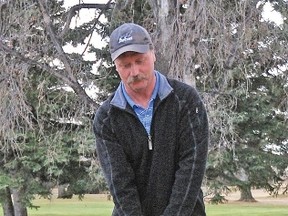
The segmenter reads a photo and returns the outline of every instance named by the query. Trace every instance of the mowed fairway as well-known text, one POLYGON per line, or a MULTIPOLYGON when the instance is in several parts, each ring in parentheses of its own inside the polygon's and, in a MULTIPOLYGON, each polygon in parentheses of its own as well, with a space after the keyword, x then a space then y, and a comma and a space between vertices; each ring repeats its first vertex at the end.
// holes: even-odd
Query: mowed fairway
MULTIPOLYGON (((113 206, 113 202, 106 199, 106 195, 86 195, 82 201, 75 196, 71 199, 58 199, 54 196, 50 201, 45 199, 37 199, 33 201, 34 205, 38 205, 41 207, 37 210, 33 209, 28 209, 28 215, 31 216, 111 216, 113 206)), ((227 204, 223 204, 217 205, 206 204, 207 212, 207 216, 288 216, 288 196, 281 196, 277 198, 273 198, 266 194, 258 191, 254 197, 259 201, 255 203, 245 203, 236 201, 238 194, 234 195, 228 197, 229 201, 227 204)), ((2 210, 0 216, 3 216, 2 210)))
POLYGON ((244 204, 243 203, 233 204, 229 203, 231 204, 215 205, 207 205, 207 216, 288 216, 288 203, 285 207, 285 205, 276 205, 266 204, 264 205, 260 203, 256 203, 244 204))
POLYGON ((53 197, 51 201, 42 199, 35 200, 34 204, 40 206, 39 210, 30 209, 28 215, 31 216, 105 216, 111 215, 112 211, 114 205, 112 201, 108 201, 105 195, 85 195, 83 200, 79 200, 77 196, 75 196, 71 199, 58 199, 53 197))
POLYGON ((227 204, 211 205, 210 204, 206 205, 207 212, 207 216, 288 216, 288 195, 280 195, 277 197, 270 196, 268 193, 261 190, 253 190, 252 193, 257 202, 248 203, 236 201, 241 197, 239 192, 232 193, 225 198, 229 200, 227 204))

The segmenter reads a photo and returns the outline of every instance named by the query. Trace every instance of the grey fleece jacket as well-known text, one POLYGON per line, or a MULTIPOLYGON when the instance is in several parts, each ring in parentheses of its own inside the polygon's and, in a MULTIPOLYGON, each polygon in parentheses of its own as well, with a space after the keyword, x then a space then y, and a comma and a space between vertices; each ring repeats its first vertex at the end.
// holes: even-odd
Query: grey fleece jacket
POLYGON ((205 108, 197 92, 193 87, 172 79, 168 79, 159 73, 160 81, 159 92, 155 100, 150 137, 134 112, 125 99, 119 87, 96 111, 93 127, 96 138, 96 152, 115 204, 112 216, 206 216, 201 185, 205 170, 208 145, 208 123, 205 108), (152 143, 152 150, 148 148, 149 138, 152 143))

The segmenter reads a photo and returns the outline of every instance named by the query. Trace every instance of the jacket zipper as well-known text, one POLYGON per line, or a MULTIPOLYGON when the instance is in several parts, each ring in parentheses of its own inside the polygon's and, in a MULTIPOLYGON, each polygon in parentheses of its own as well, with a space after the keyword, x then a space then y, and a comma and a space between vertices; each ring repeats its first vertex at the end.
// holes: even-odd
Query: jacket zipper
POLYGON ((149 150, 153 150, 152 138, 150 134, 148 136, 148 148, 149 150))
MULTIPOLYGON (((150 151, 153 150, 152 136, 150 134, 146 135, 148 136, 148 148, 150 151)), ((141 125, 142 125, 142 124, 136 114, 132 112, 129 112, 138 119, 141 125)), ((151 122, 151 128, 152 126, 152 120, 151 122)), ((144 131, 145 129, 143 125, 144 131)), ((153 115, 152 118, 153 120, 153 115)))

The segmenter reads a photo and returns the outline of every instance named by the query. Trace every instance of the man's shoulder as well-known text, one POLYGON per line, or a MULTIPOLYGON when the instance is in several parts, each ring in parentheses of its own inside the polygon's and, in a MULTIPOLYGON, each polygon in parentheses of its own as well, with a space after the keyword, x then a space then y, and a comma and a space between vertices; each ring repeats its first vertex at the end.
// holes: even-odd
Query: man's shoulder
POLYGON ((190 85, 178 80, 171 78, 167 78, 168 81, 171 86, 174 90, 175 93, 185 93, 189 92, 193 93, 197 93, 197 92, 196 88, 190 85))
POLYGON ((95 112, 95 116, 98 117, 105 115, 108 115, 109 111, 110 107, 111 109, 111 105, 110 103, 113 97, 114 93, 111 95, 107 97, 97 109, 95 112))

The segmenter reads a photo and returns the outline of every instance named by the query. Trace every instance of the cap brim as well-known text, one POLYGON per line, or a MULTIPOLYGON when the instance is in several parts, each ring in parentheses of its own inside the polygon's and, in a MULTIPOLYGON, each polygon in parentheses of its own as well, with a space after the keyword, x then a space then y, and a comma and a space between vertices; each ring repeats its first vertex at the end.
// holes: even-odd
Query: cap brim
POLYGON ((149 44, 144 44, 146 45, 140 44, 132 44, 130 45, 129 45, 122 47, 114 52, 114 53, 111 54, 112 61, 116 61, 114 60, 119 57, 122 54, 129 51, 140 53, 147 53, 149 50, 149 44))

